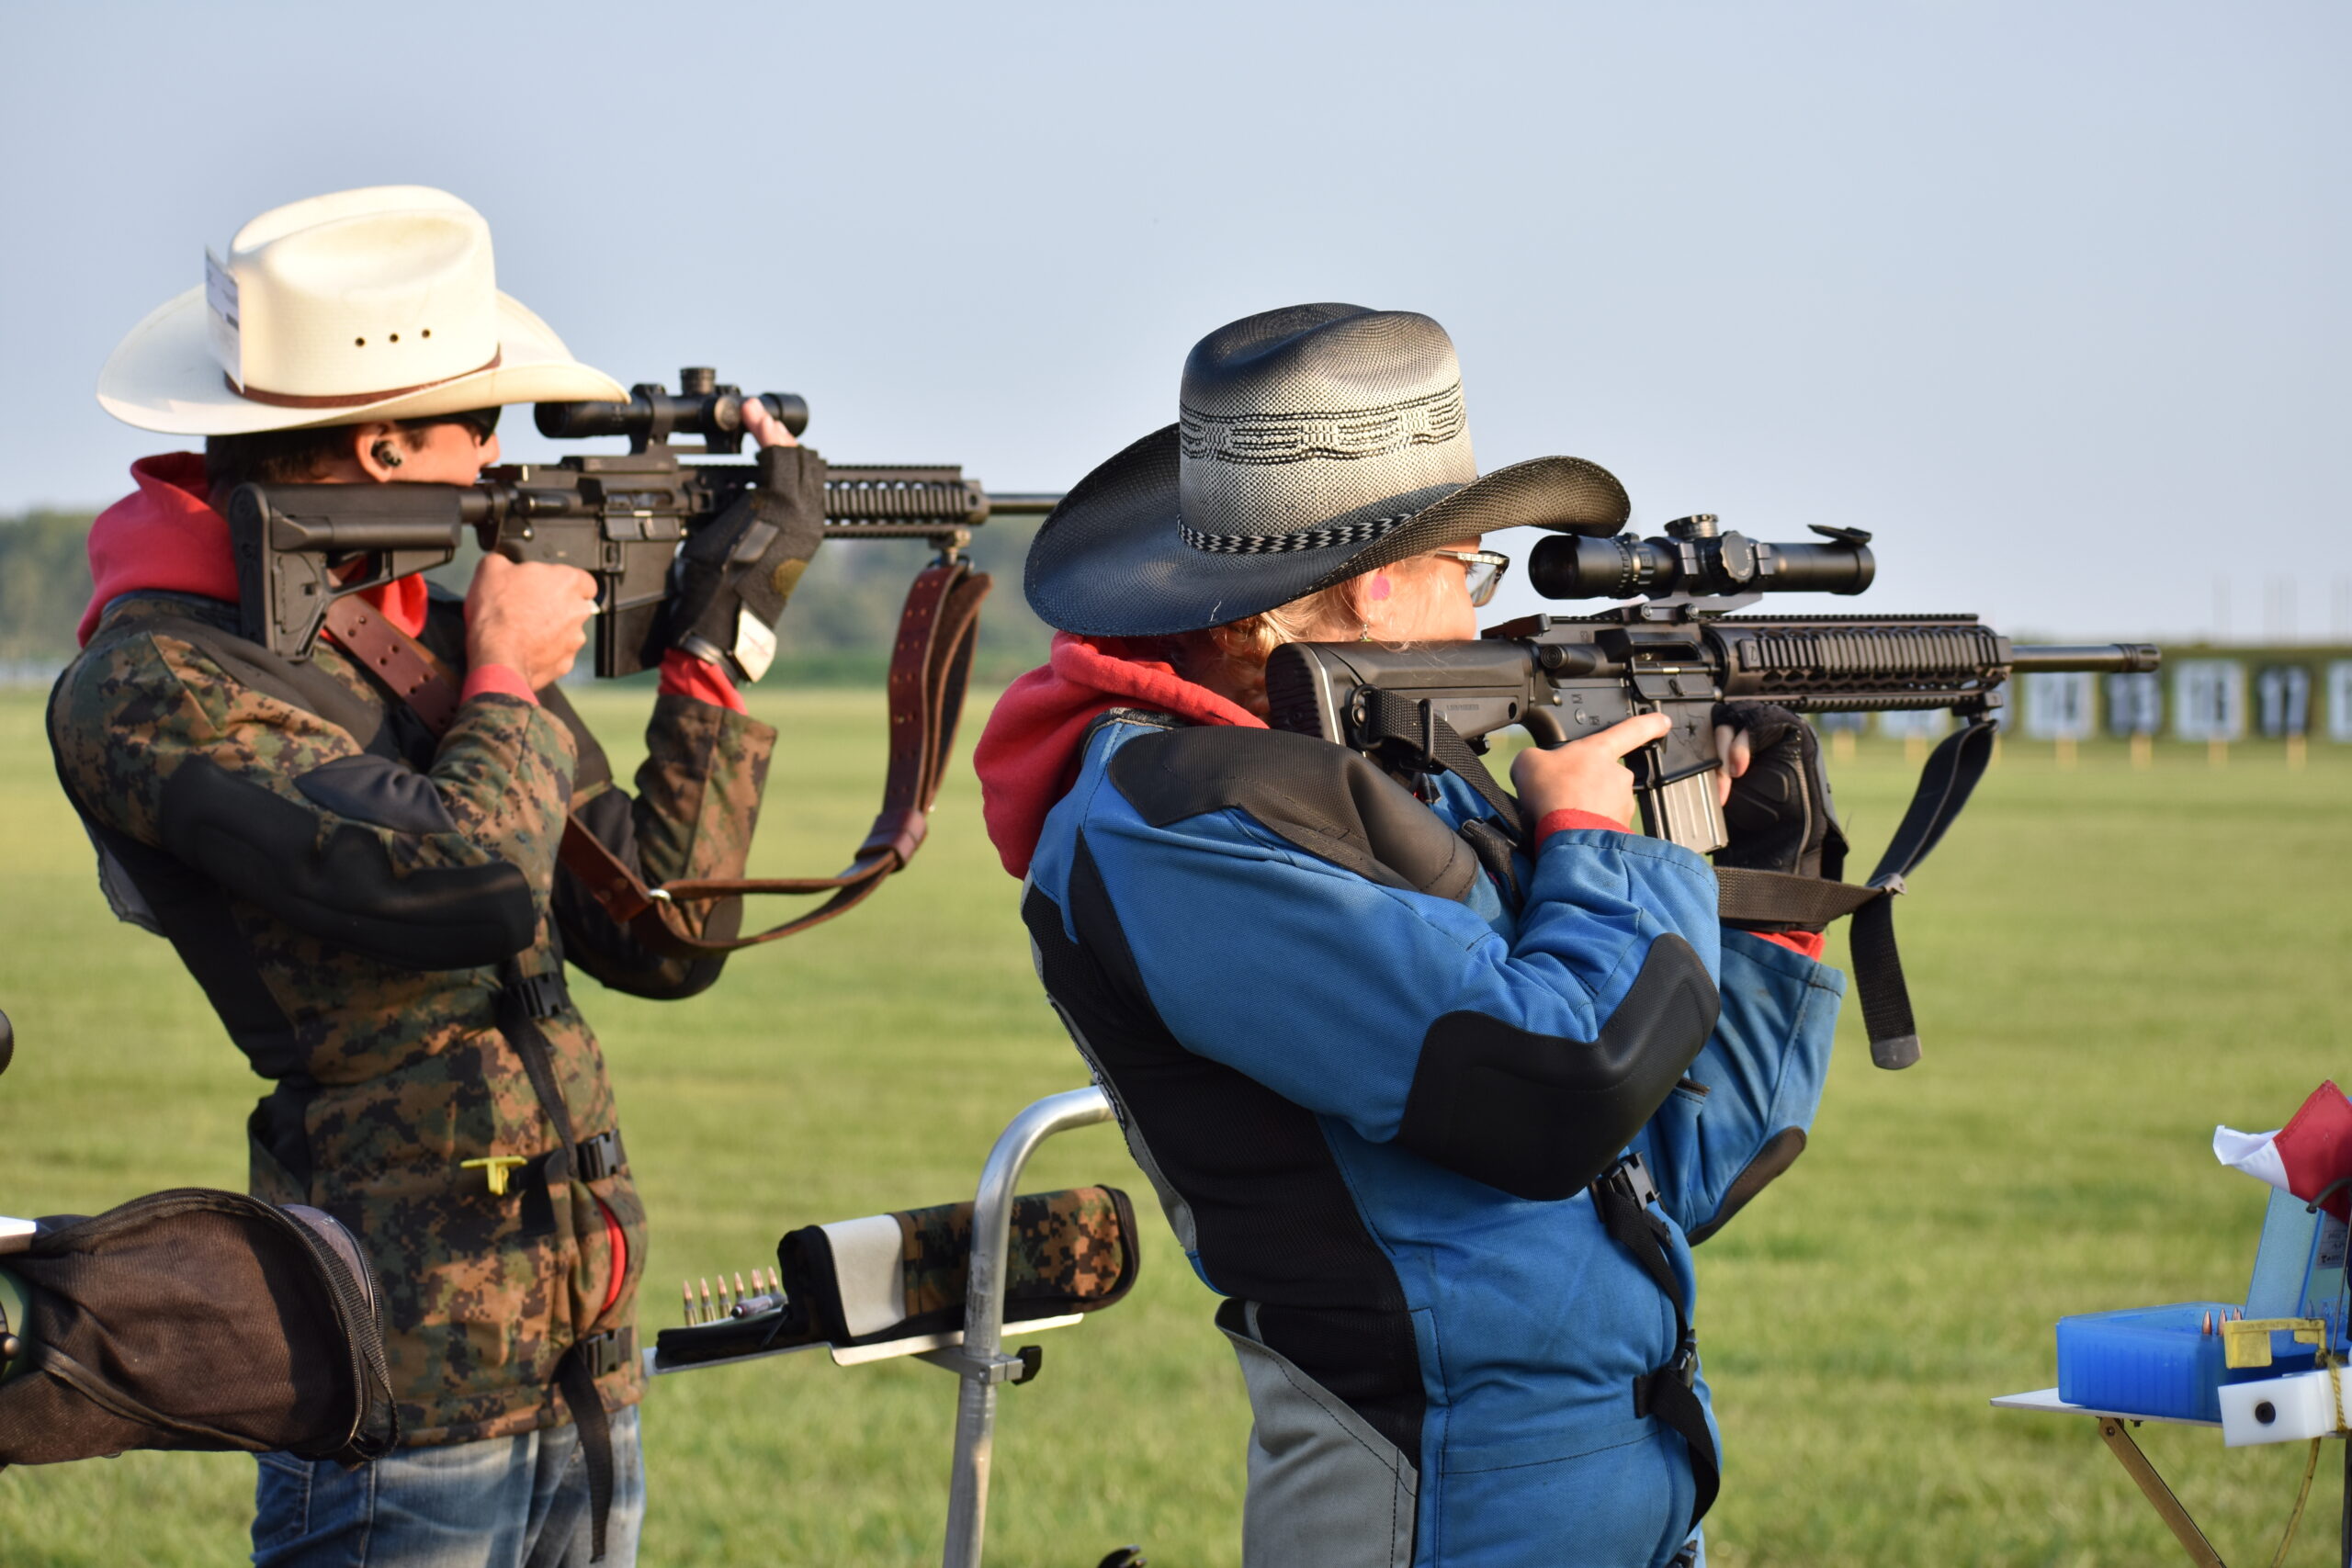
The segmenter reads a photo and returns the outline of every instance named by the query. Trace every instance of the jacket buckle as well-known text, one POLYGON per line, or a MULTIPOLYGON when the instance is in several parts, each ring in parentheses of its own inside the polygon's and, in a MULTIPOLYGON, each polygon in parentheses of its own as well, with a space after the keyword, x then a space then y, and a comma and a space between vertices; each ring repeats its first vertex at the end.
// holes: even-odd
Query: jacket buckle
POLYGON ((627 1363, 634 1336, 631 1329, 617 1327, 584 1337, 576 1342, 575 1350, 593 1379, 601 1379, 620 1370, 627 1363))
POLYGON ((1640 1155, 1636 1153, 1628 1155, 1595 1179, 1595 1187, 1606 1187, 1632 1201, 1636 1208, 1645 1209, 1657 1201, 1658 1193, 1640 1155))
POLYGON ((509 978, 503 987, 533 1021, 548 1019, 561 1011, 569 998, 560 973, 539 975, 517 975, 509 978))
POLYGON ((1699 1364, 1695 1337, 1686 1334, 1672 1359, 1657 1368, 1633 1380, 1633 1408, 1636 1419, 1650 1416, 1657 1404, 1655 1391, 1669 1378, 1688 1390, 1695 1385, 1699 1364))
POLYGON ((593 1182, 624 1168, 627 1157, 616 1127, 583 1140, 576 1145, 573 1153, 573 1174, 580 1180, 593 1182))

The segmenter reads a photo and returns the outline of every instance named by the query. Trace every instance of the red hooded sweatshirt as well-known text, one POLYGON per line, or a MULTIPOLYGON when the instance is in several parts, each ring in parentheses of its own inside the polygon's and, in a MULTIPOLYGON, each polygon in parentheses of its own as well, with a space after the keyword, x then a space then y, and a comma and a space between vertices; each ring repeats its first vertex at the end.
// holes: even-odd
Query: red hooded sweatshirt
MULTIPOLYGON (((93 523, 87 547, 95 591, 79 624, 78 641, 86 646, 107 603, 129 592, 160 590, 190 593, 232 604, 241 597, 226 520, 211 506, 202 456, 181 452, 142 458, 130 467, 137 491, 101 513, 93 523)), ((722 671, 673 649, 662 665, 662 690, 744 713, 744 702, 722 671)), ((359 594, 412 637, 422 634, 430 592, 422 575, 410 575, 359 594)), ((493 691, 536 702, 523 675, 503 666, 485 664, 468 671, 464 696, 493 691)))
MULTIPOLYGON (((1026 875, 1047 815, 1077 780, 1083 735, 1094 717, 1115 706, 1140 706, 1201 724, 1266 728, 1264 722, 1229 700, 1181 676, 1165 661, 1145 657, 1126 639, 1055 634, 1047 664, 1017 679, 997 703, 974 750, 974 765, 981 783, 984 822, 1006 871, 1016 877, 1026 875)), ((1535 841, 1569 828, 1626 831, 1624 825, 1604 816, 1575 809, 1547 813, 1537 825, 1535 841)), ((1818 960, 1825 940, 1818 933, 1761 934, 1765 940, 1818 960)))

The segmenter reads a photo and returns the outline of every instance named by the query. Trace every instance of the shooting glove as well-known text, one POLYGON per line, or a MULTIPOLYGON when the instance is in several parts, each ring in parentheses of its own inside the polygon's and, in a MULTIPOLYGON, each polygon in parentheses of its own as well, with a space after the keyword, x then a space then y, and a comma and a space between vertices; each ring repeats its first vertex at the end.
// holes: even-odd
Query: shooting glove
MULTIPOLYGON (((1848 845, 1834 815, 1834 807, 1815 730, 1798 716, 1777 705, 1742 702, 1715 705, 1713 722, 1747 734, 1752 757, 1747 773, 1734 782, 1724 812, 1730 841, 1713 856, 1717 866, 1775 872, 1841 881, 1848 845)), ((1820 924, 1782 923, 1756 929, 1819 931, 1820 924)))
POLYGON ((755 682, 767 669, 777 648, 774 631, 795 585, 822 538, 826 463, 815 451, 804 446, 770 446, 757 453, 758 482, 723 513, 691 535, 674 559, 662 635, 665 644, 719 664, 740 681, 755 682))

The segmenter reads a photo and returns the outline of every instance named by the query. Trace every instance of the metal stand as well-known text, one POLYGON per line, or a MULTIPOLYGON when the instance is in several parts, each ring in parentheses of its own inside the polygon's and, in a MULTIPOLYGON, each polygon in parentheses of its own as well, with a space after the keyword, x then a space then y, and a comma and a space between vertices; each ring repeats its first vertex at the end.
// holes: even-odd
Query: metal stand
POLYGON ((978 1568, 981 1560, 999 1383, 1021 1380, 1035 1364, 1001 1351, 1011 1209, 1022 1174, 1037 1146, 1055 1134, 1111 1120, 1112 1109, 1102 1089, 1091 1087, 1046 1097, 1022 1111, 1000 1135, 986 1162, 976 1194, 964 1335, 960 1348, 922 1352, 923 1358, 961 1376, 943 1568, 978 1568))
POLYGON ((2102 1416, 2098 1418, 2098 1431, 2102 1438, 2199 1568, 2226 1568, 2221 1558, 2130 1434, 2122 1418, 2102 1416))
MULTIPOLYGON (((1024 1108, 1000 1134, 983 1168, 975 1199, 965 1325, 963 1329, 842 1347, 810 1341, 722 1358, 665 1362, 658 1345, 643 1350, 648 1377, 669 1375, 823 1348, 837 1364, 847 1366, 911 1356, 958 1374, 960 1382, 944 1562, 946 1568, 978 1568, 982 1551, 998 1386, 1027 1381, 1040 1364, 1036 1347, 1008 1357, 1001 1351, 1012 1208, 1023 1173, 1038 1145, 1056 1134, 1112 1120, 1112 1107, 1102 1089, 1093 1087, 1048 1096, 1024 1108)), ((1083 1322, 1080 1314, 1023 1320, 1014 1326, 1023 1336, 1083 1322)), ((1142 1562, 1116 1551, 1103 1562, 1142 1562)), ((6 1231, 0 1227, 0 1252, 9 1249, 6 1231)))
MULTIPOLYGON (((1996 1398, 1990 1402, 1996 1408, 2056 1414, 2086 1415, 2096 1419, 2099 1435, 2198 1568, 2226 1568, 2222 1560, 2130 1434, 2129 1426, 2147 1421, 2219 1428, 2219 1423, 2134 1416, 2126 1413, 2098 1410, 2062 1402, 2055 1388, 1996 1398)), ((2343 1568, 2352 1568, 2352 1442, 2346 1442, 2345 1493, 2339 1550, 2343 1568)))

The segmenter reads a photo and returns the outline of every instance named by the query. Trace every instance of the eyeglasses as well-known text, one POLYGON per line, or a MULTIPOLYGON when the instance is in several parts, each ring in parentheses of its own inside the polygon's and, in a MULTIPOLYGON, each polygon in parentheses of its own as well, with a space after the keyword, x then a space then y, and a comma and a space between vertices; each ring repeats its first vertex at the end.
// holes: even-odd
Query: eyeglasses
POLYGON ((1430 553, 1439 558, 1462 563, 1465 570, 1465 584, 1473 607, 1486 607, 1493 598, 1510 564, 1509 556, 1487 550, 1466 551, 1441 549, 1430 553))
POLYGON ((454 423, 464 425, 472 433, 478 444, 487 443, 495 433, 503 409, 499 405, 485 408, 396 422, 404 429, 418 430, 439 424, 454 423))

